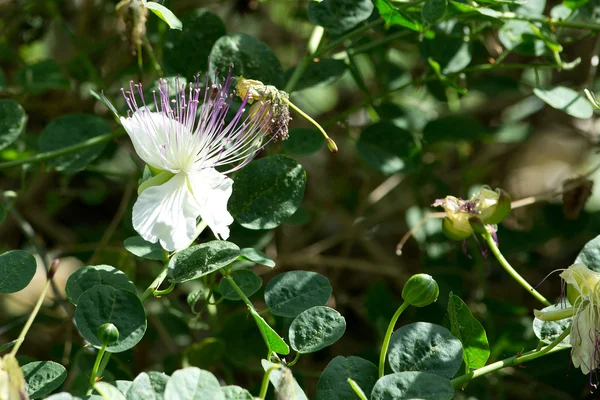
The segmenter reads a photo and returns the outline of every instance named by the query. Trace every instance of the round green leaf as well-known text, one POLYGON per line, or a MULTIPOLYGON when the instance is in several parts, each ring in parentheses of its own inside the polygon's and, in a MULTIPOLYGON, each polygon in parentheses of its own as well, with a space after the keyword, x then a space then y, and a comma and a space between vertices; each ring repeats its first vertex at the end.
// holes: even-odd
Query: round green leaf
POLYGON ((475 319, 467 306, 460 297, 456 296, 451 293, 448 304, 448 315, 452 334, 460 340, 463 346, 463 358, 467 368, 477 369, 485 365, 490 355, 490 349, 485 330, 479 321, 475 319))
MULTIPOLYGON (((82 400, 78 397, 74 397, 70 394, 66 392, 62 392, 53 395, 46 398, 46 400, 82 400)), ((88 398, 92 400, 92 397, 88 398)))
POLYGON ((296 317, 290 326, 289 331, 289 340, 292 348, 302 354, 312 353, 320 350, 334 343, 342 337, 346 328, 346 322, 344 317, 338 312, 331 308, 323 306, 317 306, 309 309, 303 312, 296 317))
POLYGON ((353 399, 356 395, 347 381, 349 378, 354 380, 365 393, 370 393, 378 379, 378 368, 371 362, 361 358, 352 356, 347 358, 340 356, 336 356, 326 367, 318 381, 316 397, 317 400, 340 400, 353 399))
POLYGON ((240 256, 240 250, 238 246, 230 242, 219 240, 215 240, 198 245, 192 246, 177 253, 169 262, 169 275, 171 282, 179 283, 184 282, 198 278, 230 264, 240 256))
POLYGON ((256 249, 249 247, 251 248, 247 248, 241 249, 240 259, 246 260, 272 268, 275 267, 275 262, 269 258, 266 254, 256 249))
POLYGON ((40 361, 28 363, 22 366, 23 374, 27 383, 26 388, 28 396, 32 399, 40 398, 48 395, 62 385, 67 375, 67 371, 61 364, 50 361, 40 361))
MULTIPOLYGON (((110 127, 106 120, 93 115, 83 114, 72 114, 62 116, 49 123, 40 135, 39 142, 40 152, 46 152, 58 150, 63 148, 75 145, 100 135, 110 133, 110 127)), ((50 160, 48 161, 48 165, 54 168, 58 171, 69 172, 76 172, 85 168, 86 165, 96 159, 102 152, 106 146, 106 143, 101 143, 77 152, 50 160)))
POLYGON ((458 140, 463 140, 470 141, 485 138, 487 135, 484 127, 476 120, 468 116, 456 115, 449 115, 429 122, 425 127, 423 132, 424 140, 430 143, 442 141, 450 141, 454 142, 458 140))
POLYGON ((446 14, 448 4, 448 0, 427 0, 424 4, 422 10, 422 16, 424 21, 430 24, 434 24, 442 20, 446 14))
POLYGON ((291 370, 284 365, 272 363, 264 359, 260 361, 265 372, 272 370, 269 376, 269 380, 279 395, 280 398, 284 399, 305 400, 309 400, 303 390, 294 377, 291 370), (273 368, 278 367, 280 368, 273 368))
POLYGON ((389 175, 402 171, 406 166, 406 162, 413 153, 417 151, 416 145, 411 133, 397 126, 389 121, 383 121, 369 126, 363 130, 357 143, 357 150, 360 157, 372 168, 384 174, 389 175))
MULTIPOLYGON (((347 67, 345 62, 343 60, 327 58, 311 62, 305 69, 300 79, 294 87, 295 92, 312 87, 318 87, 329 86, 339 79, 345 72, 347 67)), ((286 77, 287 82, 292 75, 297 67, 288 69, 285 73, 286 77)))
POLYGON ((370 400, 377 400, 420 399, 435 400, 451 400, 454 396, 454 389, 449 380, 441 376, 427 373, 410 371, 411 372, 401 372, 387 375, 379 379, 372 390, 370 400))
POLYGON ((428 373, 450 378, 456 373, 462 362, 462 346, 460 341, 445 328, 431 323, 419 322, 404 326, 394 332, 391 338, 388 355, 389 364, 394 372, 415 371, 428 373))
POLYGON ((472 58, 470 45, 459 37, 452 37, 444 35, 436 35, 434 39, 425 40, 421 43, 420 52, 424 60, 432 59, 440 65, 441 71, 444 75, 461 71, 470 64, 472 58))
POLYGON ((174 400, 225 400, 225 397, 220 387, 219 381, 211 372, 194 367, 189 367, 174 372, 167 384, 164 395, 165 399, 174 400))
POLYGON ((294 128, 289 131, 289 138, 283 142, 283 147, 288 153, 296 155, 306 155, 314 153, 321 149, 325 142, 323 135, 315 129, 305 128, 294 128))
MULTIPOLYGON (((262 285, 262 278, 252 271, 248 270, 239 270, 232 273, 232 278, 246 296, 249 297, 258 291, 262 285)), ((219 286, 220 292, 223 297, 229 300, 242 300, 233 288, 227 279, 221 279, 219 286)))
POLYGON ((123 393, 126 393, 127 400, 164 400, 164 391, 169 378, 166 374, 157 372, 151 372, 147 373, 143 372, 136 377, 131 384, 128 390, 123 393))
POLYGON ((323 27, 331 33, 336 35, 341 34, 353 28, 360 23, 368 19, 374 10, 374 6, 372 0, 324 0, 322 1, 310 1, 308 5, 308 15, 310 20, 313 25, 319 25, 323 27))
POLYGON ((119 330, 119 339, 107 347, 107 351, 115 353, 127 350, 136 345, 143 337, 147 327, 146 316, 143 305, 135 293, 129 290, 119 289, 102 284, 92 287, 79 296, 76 310, 74 316, 76 325, 81 335, 95 347, 101 348, 102 344, 97 335, 99 327, 106 323, 113 323, 119 330))
POLYGON ((125 239, 124 244, 125 249, 131 253, 141 258, 161 261, 163 258, 163 250, 160 243, 152 243, 145 240, 139 236, 136 236, 125 239))
POLYGON ((219 338, 210 337, 189 346, 184 350, 183 357, 187 365, 202 368, 209 368, 213 366, 223 358, 226 350, 226 344, 224 340, 219 338))
POLYGON ((166 33, 163 58, 165 67, 169 74, 174 75, 179 74, 186 78, 190 79, 201 70, 205 70, 208 65, 208 58, 211 50, 217 39, 226 34, 226 30, 224 24, 218 16, 206 10, 201 9, 180 17, 183 25, 182 31, 170 30, 166 33))
POLYGON ((575 264, 583 264, 591 270, 596 272, 600 272, 600 235, 585 244, 583 248, 578 255, 574 263, 575 264))
POLYGON ((108 383, 99 381, 94 384, 94 389, 101 395, 104 400, 126 400, 126 398, 121 391, 114 386, 108 383))
POLYGON ((238 386, 234 385, 222 386, 221 389, 225 397, 225 400, 252 400, 255 398, 248 391, 238 386))
POLYGON ((34 256, 27 252, 20 250, 13 250, 0 255, 0 294, 5 294, 17 292, 25 288, 32 279, 36 272, 37 264, 34 256))
POLYGON ((248 306, 248 308, 254 319, 260 331, 265 343, 269 349, 279 354, 286 355, 290 353, 289 347, 281 337, 277 333, 262 317, 254 308, 248 306))
POLYGON ((533 91, 536 96, 552 107, 562 111, 576 118, 587 119, 593 115, 593 106, 587 99, 585 95, 567 87, 558 86, 542 89, 536 87, 533 91))
POLYGON ((62 72, 59 65, 54 60, 46 60, 35 64, 27 66, 19 70, 17 73, 16 79, 20 86, 27 92, 35 94, 39 94, 49 90, 58 89, 69 89, 71 85, 69 81, 62 72))
POLYGON ((73 304, 77 305, 79 297, 87 290, 98 285, 107 285, 119 289, 129 290, 135 294, 137 291, 135 285, 123 272, 109 265, 99 265, 95 266, 87 266, 79 269, 70 275, 67 281, 65 289, 68 298, 73 304))
POLYGON ((23 131, 27 120, 27 115, 21 105, 11 100, 0 100, 0 149, 5 148, 14 142, 23 131))
POLYGON ((265 84, 273 85, 279 88, 283 87, 284 79, 283 69, 278 59, 269 46, 249 35, 241 33, 237 33, 220 37, 213 46, 210 55, 210 66, 211 76, 216 70, 223 74, 229 70, 231 64, 233 64, 232 76, 243 76, 247 78, 261 81, 265 84))
POLYGON ((331 296, 332 289, 328 279, 324 276, 315 272, 305 271, 292 271, 277 275, 268 284, 265 289, 265 302, 273 314, 285 317, 293 318, 311 307, 325 305, 331 296))
MULTIPOLYGON (((565 330, 571 326, 572 322, 572 318, 568 318, 555 321, 543 321, 537 318, 534 318, 533 325, 533 330, 537 338, 544 343, 549 344, 558 338, 565 330)), ((540 311, 548 312, 549 311, 557 311, 571 306, 566 298, 565 300, 556 305, 552 305, 544 308, 540 311)), ((557 346, 570 346, 570 336, 568 336, 557 346)))
POLYGON ((306 181, 306 174, 302 166, 293 159, 280 155, 276 155, 253 161, 238 172, 234 179, 233 192, 229 202, 229 209, 238 223, 249 229, 269 229, 277 227, 281 222, 295 213, 303 198, 306 181))

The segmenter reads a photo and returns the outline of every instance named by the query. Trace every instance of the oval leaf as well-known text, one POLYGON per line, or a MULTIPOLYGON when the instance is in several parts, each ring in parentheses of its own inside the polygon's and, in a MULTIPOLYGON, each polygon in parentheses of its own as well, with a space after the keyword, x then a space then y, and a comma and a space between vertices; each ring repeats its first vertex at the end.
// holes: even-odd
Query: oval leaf
MULTIPOLYGON (((110 127, 106 120, 93 115, 83 114, 72 114, 59 117, 48 124, 45 129, 41 132, 39 140, 39 147, 41 152, 46 152, 53 151, 78 144, 87 140, 110 132, 110 127)), ((68 172, 72 173, 84 169, 86 165, 96 159, 102 152, 106 146, 106 143, 101 143, 77 152, 67 155, 49 160, 48 165, 59 171, 68 172)))
POLYGON ((347 381, 349 378, 354 380, 365 393, 370 393, 378 379, 378 368, 372 363, 359 357, 352 356, 347 358, 340 356, 336 356, 326 367, 318 381, 316 399, 319 400, 343 400, 355 398, 356 394, 347 381))
POLYGON ((406 168, 406 163, 412 154, 416 152, 416 145, 412 136, 408 131, 397 126, 389 121, 384 121, 369 126, 363 130, 357 143, 357 150, 360 157, 372 168, 386 175, 390 175, 401 171, 406 168))
POLYGON ((228 385, 230 386, 226 386, 220 387, 225 397, 225 400, 252 400, 255 398, 248 391, 238 386, 232 385, 228 385))
POLYGON ((37 266, 35 257, 29 253, 21 250, 13 250, 0 255, 0 294, 5 294, 17 292, 25 288, 32 279, 36 272, 37 266))
POLYGON ((423 372, 412 372, 403 372, 387 375, 379 379, 375 385, 371 394, 370 400, 387 400, 410 399, 445 400, 451 400, 454 396, 454 389, 449 380, 440 376, 423 372))
POLYGON ((414 371, 425 372, 447 378, 451 378, 456 372, 462 363, 462 346, 460 341, 445 328, 431 323, 419 322, 404 326, 394 332, 391 338, 388 355, 389 364, 394 372, 414 371))
POLYGON ((590 241, 586 243, 576 258, 574 264, 580 263, 585 265, 591 270, 596 272, 600 272, 600 235, 590 241))
POLYGON ((593 105, 587 100, 586 96, 567 87, 558 86, 541 89, 536 87, 533 91, 536 96, 554 108, 562 111, 576 118, 587 119, 593 115, 593 105))
POLYGON ((311 307, 325 305, 331 296, 332 289, 328 279, 324 276, 315 272, 305 271, 293 271, 285 273, 279 274, 270 281, 265 289, 265 302, 273 314, 285 317, 293 318, 311 307))
POLYGON ((220 240, 216 240, 198 245, 192 246, 179 252, 170 260, 168 268, 171 282, 179 283, 184 282, 198 278, 230 264, 240 256, 240 250, 238 246, 230 242, 220 240))
POLYGON ((229 201, 229 209, 238 223, 249 229, 269 229, 277 227, 282 221, 294 214, 300 205, 304 194, 306 179, 306 174, 301 165, 291 158, 279 155, 275 155, 256 160, 251 163, 237 173, 232 195, 229 201))
POLYGON ((153 372, 145 373, 143 372, 134 379, 126 393, 127 400, 163 400, 165 388, 169 378, 165 373, 153 372))
POLYGON ((320 25, 333 34, 340 34, 353 28, 360 23, 368 19, 373 12, 374 6, 372 0, 324 0, 322 1, 310 1, 308 5, 308 15, 310 20, 313 25, 320 25))
POLYGON ((101 395, 104 400, 126 400, 125 396, 114 386, 105 382, 96 382, 94 385, 94 389, 101 395))
POLYGON ((182 22, 175 16, 173 12, 166 7, 158 3, 150 1, 144 1, 144 5, 149 9, 161 19, 168 24, 171 29, 182 30, 182 22))
POLYGON ((167 384, 164 395, 165 399, 174 400, 204 400, 208 399, 215 400, 225 400, 225 396, 221 390, 219 382, 213 374, 207 371, 194 367, 189 367, 174 372, 167 384))
POLYGON ((123 272, 109 265, 98 265, 96 266, 87 266, 76 271, 70 275, 67 281, 65 289, 68 298, 72 303, 76 305, 80 296, 86 291, 98 285, 107 285, 117 289, 121 289, 128 290, 134 293, 138 292, 135 285, 123 272))
POLYGON ((320 350, 334 343, 342 337, 346 328, 346 322, 344 317, 338 312, 332 308, 321 306, 317 306, 309 309, 303 312, 296 317, 290 326, 289 331, 289 340, 292 348, 302 354, 312 353, 320 350))
POLYGON ((422 10, 422 16, 424 21, 430 24, 434 24, 442 20, 446 14, 448 4, 448 0, 427 0, 424 4, 422 10))
POLYGON ((93 287, 79 296, 77 307, 74 316, 75 322, 80 334, 96 348, 102 348, 102 343, 97 335, 99 327, 107 322, 115 325, 119 331, 119 339, 113 344, 106 347, 107 351, 115 353, 127 350, 136 345, 143 337, 147 327, 146 317, 143 305, 135 293, 128 290, 114 288, 114 287, 102 284, 93 287))
MULTIPOLYGON (((262 285, 262 278, 252 271, 246 270, 240 270, 232 273, 232 278, 246 296, 250 297, 260 289, 262 285)), ((227 279, 221 279, 219 286, 220 292, 223 297, 229 300, 243 300, 233 288, 227 279)))
POLYGON ((252 248, 245 248, 241 250, 240 259, 249 261, 266 266, 272 268, 276 266, 275 262, 269 258, 266 254, 256 249, 252 248))
POLYGON ((279 60, 268 45, 260 41, 249 35, 241 33, 237 33, 220 37, 213 46, 210 55, 210 65, 211 77, 215 71, 223 72, 230 69, 231 64, 233 63, 232 76, 242 76, 261 81, 265 84, 273 85, 277 87, 282 87, 284 82, 284 76, 282 67, 279 60))
POLYGON ((145 240, 139 236, 136 236, 125 239, 124 244, 125 249, 131 253, 141 258, 162 261, 163 259, 163 250, 160 243, 152 243, 145 240))
POLYGON ((294 128, 289 131, 289 138, 283 142, 283 147, 286 151, 288 153, 296 155, 306 155, 314 153, 324 147, 325 140, 322 134, 315 129, 305 128, 294 128))
POLYGON ((46 396, 59 387, 60 387, 65 380, 67 375, 66 369, 60 364, 50 361, 40 361, 28 363, 22 366, 23 374, 27 383, 26 388, 27 394, 31 399, 40 398, 46 396))
POLYGON ((450 322, 452 334, 460 340, 463 346, 463 359, 467 367, 475 369, 485 365, 490 355, 490 350, 485 330, 479 321, 475 319, 466 304, 457 296, 450 293, 450 297, 448 305, 448 314, 450 322))
MULTIPOLYGON (((226 34, 226 30, 224 24, 217 15, 206 10, 201 9, 184 15, 181 18, 183 26, 182 31, 172 30, 168 31, 165 36, 165 42, 163 50, 163 58, 165 67, 169 74, 175 75, 179 74, 186 78, 190 79, 200 71, 206 70, 208 57, 213 46, 220 37, 226 34)), ((225 68, 222 73, 228 71, 225 68)))
POLYGON ((279 354, 286 355, 290 353, 289 346, 285 342, 265 320, 258 313, 254 308, 248 307, 251 313, 254 318, 257 325, 266 344, 269 349, 279 354))
POLYGON ((0 150, 12 144, 24 130, 27 119, 27 115, 21 105, 11 100, 0 100, 0 150))

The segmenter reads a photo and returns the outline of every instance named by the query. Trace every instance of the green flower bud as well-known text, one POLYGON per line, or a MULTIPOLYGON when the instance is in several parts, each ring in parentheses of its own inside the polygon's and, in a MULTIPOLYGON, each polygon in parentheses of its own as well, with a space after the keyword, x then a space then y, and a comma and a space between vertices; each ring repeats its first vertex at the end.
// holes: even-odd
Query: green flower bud
POLYGON ((484 224, 498 224, 508 217, 511 211, 511 207, 512 199, 508 193, 501 189, 496 189, 497 198, 495 206, 488 212, 488 216, 483 219, 484 224))
POLYGON ((118 341, 119 337, 119 333, 118 329, 114 324, 110 323, 106 323, 101 325, 98 331, 97 335, 103 345, 109 345, 113 344, 118 341))
POLYGON ((429 274, 418 274, 412 276, 406 283, 402 291, 402 298, 409 304, 418 307, 423 307, 433 303, 437 300, 439 293, 439 288, 437 283, 429 274))
POLYGON ((455 225, 453 221, 450 217, 444 217, 442 224, 442 230, 445 235, 451 240, 460 241, 466 239, 472 235, 473 231, 470 226, 466 230, 464 224, 459 224, 455 225))

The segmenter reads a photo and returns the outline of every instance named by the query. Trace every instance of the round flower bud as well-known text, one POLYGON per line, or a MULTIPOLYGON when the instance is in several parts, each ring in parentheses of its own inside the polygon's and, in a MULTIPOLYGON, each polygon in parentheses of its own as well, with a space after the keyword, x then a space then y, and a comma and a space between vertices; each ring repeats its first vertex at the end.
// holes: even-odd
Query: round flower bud
MULTIPOLYGON (((485 211, 486 215, 482 215, 484 224, 498 224, 504 220, 510 214, 511 210, 511 205, 512 199, 508 193, 501 189, 496 189, 493 196, 494 200, 494 204, 485 211)), ((483 210, 481 214, 484 214, 483 210)), ((487 192, 492 192, 488 190, 487 192)))
POLYGON ((110 323, 106 323, 101 325, 98 331, 97 335, 103 345, 110 345, 118 341, 119 337, 119 333, 118 329, 114 324, 110 323))
POLYGON ((429 274, 415 274, 406 283, 402 291, 402 298, 409 304, 418 307, 423 307, 433 303, 437 300, 439 293, 439 288, 437 283, 429 274))

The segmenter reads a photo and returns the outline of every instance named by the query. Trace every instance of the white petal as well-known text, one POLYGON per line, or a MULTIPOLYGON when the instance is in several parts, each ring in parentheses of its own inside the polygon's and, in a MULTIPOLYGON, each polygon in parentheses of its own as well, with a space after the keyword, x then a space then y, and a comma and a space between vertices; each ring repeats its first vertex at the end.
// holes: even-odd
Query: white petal
POLYGON ((185 173, 179 173, 161 186, 154 186, 144 190, 138 198, 133 208, 133 225, 136 231, 146 240, 154 243, 159 241, 163 248, 169 251, 178 250, 188 245, 195 238, 196 220, 200 213, 199 205, 190 192, 185 173))
POLYGON ((208 168, 188 175, 188 177, 194 196, 200 208, 200 216, 208 225, 216 236, 224 240, 229 237, 229 225, 233 222, 233 218, 227 210, 227 203, 232 192, 233 180, 212 168, 208 168))
POLYGON ((573 364, 576 368, 580 368, 585 375, 599 367, 599 360, 597 352, 598 338, 596 332, 596 323, 598 320, 594 313, 595 307, 589 305, 582 308, 573 318, 572 329, 570 336, 570 340, 572 347, 571 356, 573 364))
POLYGON ((156 168, 178 173, 189 157, 190 147, 188 143, 181 143, 190 139, 191 135, 186 127, 177 121, 167 117, 164 113, 150 112, 146 107, 138 109, 131 117, 121 117, 120 121, 131 139, 137 154, 144 162, 156 168))

